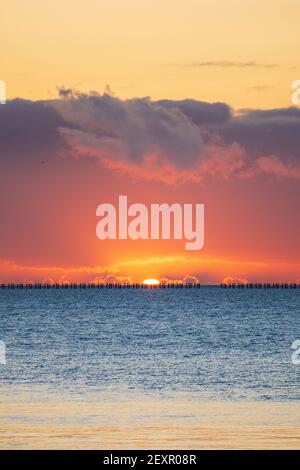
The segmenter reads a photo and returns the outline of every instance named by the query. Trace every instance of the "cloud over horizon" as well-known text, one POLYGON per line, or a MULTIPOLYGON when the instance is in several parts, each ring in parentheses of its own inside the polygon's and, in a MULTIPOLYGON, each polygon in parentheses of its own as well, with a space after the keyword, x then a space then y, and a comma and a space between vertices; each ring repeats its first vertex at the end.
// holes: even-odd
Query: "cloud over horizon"
POLYGON ((98 162, 110 168, 126 172, 137 177, 158 180, 173 184, 188 181, 200 181, 207 177, 227 178, 231 177, 248 178, 261 174, 299 179, 300 175, 299 153, 300 143, 300 110, 293 108, 266 110, 243 110, 236 113, 225 103, 209 103, 188 99, 178 101, 172 100, 153 101, 149 98, 141 98, 122 100, 108 94, 101 95, 95 94, 86 95, 74 92, 65 99, 50 103, 69 125, 60 127, 60 133, 77 156, 87 156, 96 158, 98 162))
POLYGON ((300 146, 300 109, 290 108, 263 110, 243 110, 235 113, 226 103, 208 103, 190 99, 153 101, 148 97, 122 100, 109 94, 102 95, 95 93, 85 94, 70 90, 61 89, 61 99, 34 102, 20 99, 10 101, 0 109, 0 158, 16 158, 24 160, 54 158, 60 155, 92 158, 100 165, 129 174, 133 177, 160 181, 170 184, 192 181, 201 181, 207 178, 251 178, 259 174, 296 179, 300 178, 299 150, 300 146))

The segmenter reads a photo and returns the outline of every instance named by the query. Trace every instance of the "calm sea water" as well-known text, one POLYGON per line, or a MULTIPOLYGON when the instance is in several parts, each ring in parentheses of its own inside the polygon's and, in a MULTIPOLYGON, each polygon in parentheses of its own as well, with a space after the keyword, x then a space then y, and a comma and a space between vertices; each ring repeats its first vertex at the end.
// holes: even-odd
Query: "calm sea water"
POLYGON ((140 393, 157 393, 164 397, 178 396, 182 393, 202 399, 227 400, 296 400, 300 398, 300 366, 293 365, 291 359, 293 341, 300 337, 300 289, 240 290, 224 290, 217 287, 201 287, 201 289, 181 290, 136 290, 128 289, 70 290, 0 290, 0 339, 6 343, 7 365, 0 365, 0 382, 2 389, 13 396, 12 390, 33 390, 42 387, 47 390, 47 399, 53 395, 70 395, 80 398, 97 397, 108 392, 111 399, 129 391, 140 393))

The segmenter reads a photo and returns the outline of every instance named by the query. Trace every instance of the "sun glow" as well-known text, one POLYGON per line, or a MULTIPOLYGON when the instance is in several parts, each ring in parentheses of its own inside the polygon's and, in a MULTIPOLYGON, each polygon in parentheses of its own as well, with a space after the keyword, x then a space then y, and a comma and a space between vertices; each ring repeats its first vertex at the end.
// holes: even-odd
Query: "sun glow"
POLYGON ((143 282, 144 285, 151 286, 157 286, 161 283, 156 279, 145 279, 143 282))

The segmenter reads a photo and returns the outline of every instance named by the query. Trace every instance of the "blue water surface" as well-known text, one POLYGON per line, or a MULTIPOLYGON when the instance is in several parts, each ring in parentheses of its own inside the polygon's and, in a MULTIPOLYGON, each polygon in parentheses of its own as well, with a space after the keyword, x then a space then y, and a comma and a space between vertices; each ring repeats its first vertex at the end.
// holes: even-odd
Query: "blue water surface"
POLYGON ((48 393, 72 394, 83 397, 108 390, 112 397, 129 390, 145 393, 154 392, 170 396, 182 393, 209 399, 256 400, 299 400, 300 366, 292 364, 292 342, 300 336, 300 289, 224 289, 208 286, 197 289, 126 289, 0 290, 0 340, 5 341, 7 364, 0 366, 0 384, 8 390, 21 387, 47 386, 48 393))

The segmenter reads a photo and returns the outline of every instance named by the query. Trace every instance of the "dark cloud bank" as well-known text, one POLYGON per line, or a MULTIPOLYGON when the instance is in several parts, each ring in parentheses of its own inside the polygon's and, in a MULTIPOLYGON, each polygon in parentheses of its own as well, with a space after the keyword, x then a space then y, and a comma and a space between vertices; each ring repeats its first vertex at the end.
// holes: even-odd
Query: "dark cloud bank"
POLYGON ((250 178, 258 174, 295 179, 300 178, 300 109, 294 108, 263 110, 246 110, 235 112, 225 103, 209 103, 188 99, 179 101, 169 100, 152 101, 148 98, 122 100, 108 94, 101 95, 94 93, 87 95, 63 89, 58 100, 33 102, 19 99, 10 101, 5 105, 0 106, 0 155, 2 163, 14 159, 25 162, 33 159, 56 158, 62 155, 93 158, 99 163, 111 168, 135 173, 137 176, 155 179, 159 174, 165 182, 171 183, 189 180, 200 180, 206 177, 223 177, 250 178))

